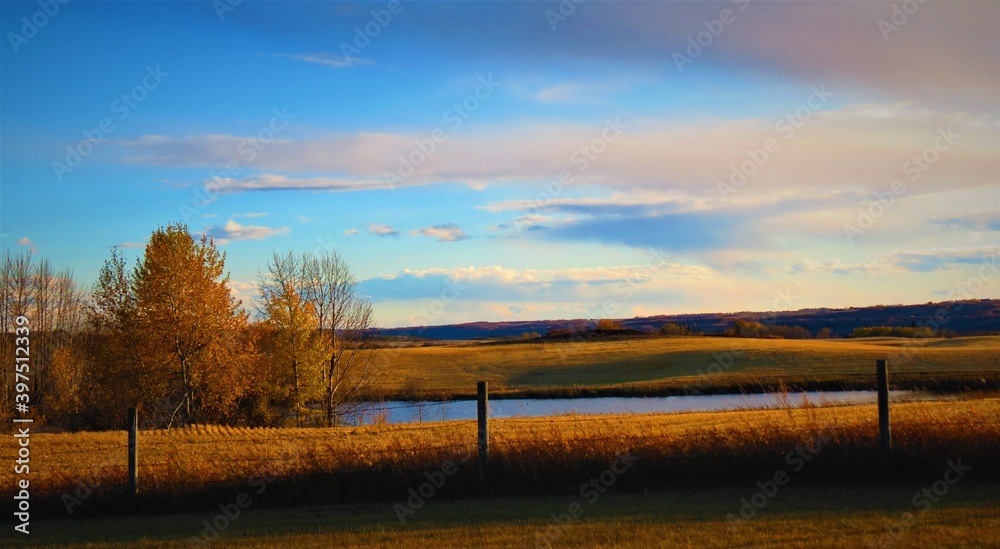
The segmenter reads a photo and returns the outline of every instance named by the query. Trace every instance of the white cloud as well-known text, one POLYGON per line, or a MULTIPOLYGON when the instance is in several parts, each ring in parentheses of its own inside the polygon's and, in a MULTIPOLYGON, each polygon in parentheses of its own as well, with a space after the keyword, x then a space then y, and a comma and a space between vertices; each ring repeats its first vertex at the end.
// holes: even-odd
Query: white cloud
POLYGON ((408 233, 415 236, 424 236, 433 238, 437 238, 439 242, 449 242, 463 240, 469 238, 457 225, 451 223, 449 224, 435 225, 414 230, 408 233))
POLYGON ((244 225, 240 224, 231 218, 222 226, 211 226, 205 229, 204 233, 213 238, 216 243, 220 245, 239 240, 261 240, 271 237, 285 235, 290 233, 290 228, 286 227, 274 228, 263 226, 244 225))
POLYGON ((344 231, 344 235, 349 236, 355 235, 359 234, 359 230, 355 228, 351 228, 344 231))
POLYGON ((819 261, 807 259, 790 267, 789 271, 795 273, 808 273, 829 272, 839 274, 866 274, 871 275, 897 273, 902 273, 904 269, 900 269, 897 262, 888 257, 883 257, 867 261, 855 263, 844 263, 840 258, 823 261, 819 261))
POLYGON ((581 85, 570 83, 563 83, 544 88, 535 93, 533 97, 536 101, 545 102, 568 102, 576 99, 580 96, 582 89, 581 85))
POLYGON ((297 178, 279 174, 265 173, 240 179, 222 178, 215 180, 206 180, 204 184, 212 184, 218 192, 229 193, 244 191, 303 190, 349 191, 383 189, 392 188, 392 185, 383 178, 366 179, 352 178, 324 177, 297 178))
POLYGON ((232 294, 236 299, 241 300, 243 309, 250 311, 253 300, 259 297, 257 283, 237 281, 229 279, 228 286, 232 294))
POLYGON ((23 237, 16 242, 16 245, 27 246, 31 253, 37 253, 37 248, 28 237, 23 237))
POLYGON ((995 269, 998 256, 1000 256, 1000 246, 991 245, 944 248, 933 248, 899 251, 878 255, 861 262, 845 262, 838 258, 824 261, 811 260, 807 259, 790 267, 788 272, 797 273, 813 273, 828 272, 846 275, 856 274, 877 275, 891 274, 896 275, 908 272, 928 272, 960 269, 962 265, 977 265, 984 264, 991 269, 995 269))
POLYGON ((398 231, 392 227, 388 225, 384 224, 377 224, 373 223, 368 225, 368 233, 372 235, 381 236, 398 236, 398 231))
MULTIPOLYGON (((868 192, 885 189, 894 179, 905 178, 903 163, 934 145, 940 130, 951 129, 960 136, 917 181, 908 181, 907 197, 943 188, 958 189, 995 183, 1000 134, 996 117, 951 110, 937 110, 906 102, 880 104, 854 104, 836 110, 816 111, 793 133, 789 124, 778 126, 776 119, 738 119, 684 123, 668 120, 622 120, 623 132, 591 163, 575 151, 601 135, 603 124, 587 125, 564 123, 503 123, 471 132, 432 155, 400 184, 464 183, 477 186, 533 183, 555 189, 596 185, 623 191, 677 192, 699 199, 719 197, 718 182, 730 180, 732 168, 748 161, 748 149, 759 150, 767 139, 774 139, 778 147, 734 195, 735 200, 784 192, 810 195, 835 189, 868 192), (562 171, 573 178, 567 185, 557 182, 562 171)), ((398 171, 398 157, 412 152, 415 134, 360 133, 298 140, 275 140, 259 153, 254 165, 262 174, 219 182, 218 192, 285 189, 347 191, 391 188, 384 174, 398 171), (297 173, 321 174, 300 177, 297 173)), ((227 162, 243 137, 208 135, 183 138, 143 138, 118 142, 138 154, 126 161, 163 165, 218 165, 227 162)))
POLYGON ((548 283, 560 281, 586 283, 620 281, 624 280, 645 281, 667 277, 686 277, 707 280, 713 275, 713 270, 703 266, 664 262, 651 265, 631 265, 606 267, 560 269, 515 269, 498 266, 474 266, 455 268, 434 268, 422 270, 403 269, 397 276, 381 277, 387 279, 407 276, 421 278, 432 276, 444 276, 460 282, 487 282, 495 284, 548 283))
POLYGON ((361 58, 330 54, 323 52, 318 53, 294 54, 274 53, 273 57, 285 58, 335 68, 344 68, 362 65, 373 64, 371 60, 361 58))

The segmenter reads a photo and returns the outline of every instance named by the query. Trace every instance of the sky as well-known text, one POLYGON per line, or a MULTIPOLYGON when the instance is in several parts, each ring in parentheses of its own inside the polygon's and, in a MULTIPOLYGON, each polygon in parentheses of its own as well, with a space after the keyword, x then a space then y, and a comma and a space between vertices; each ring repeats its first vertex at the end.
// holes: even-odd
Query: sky
POLYGON ((135 259, 154 230, 180 220, 195 235, 208 234, 225 253, 233 291, 249 305, 257 276, 274 252, 338 252, 349 262, 382 327, 507 320, 624 318, 658 314, 841 307, 1000 297, 1000 2, 768 2, 492 1, 256 2, 248 0, 145 2, 41 1, 0 3, 0 247, 46 257, 88 288, 114 247, 135 259))

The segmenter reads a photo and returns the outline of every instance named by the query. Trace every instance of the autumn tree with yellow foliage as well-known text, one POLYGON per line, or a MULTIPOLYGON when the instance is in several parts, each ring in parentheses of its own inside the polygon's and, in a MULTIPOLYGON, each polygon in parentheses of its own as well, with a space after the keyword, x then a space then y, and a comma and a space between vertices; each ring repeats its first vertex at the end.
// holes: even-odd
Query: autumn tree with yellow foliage
POLYGON ((322 405, 328 426, 336 425, 341 417, 350 413, 352 405, 363 390, 371 385, 383 367, 377 359, 378 348, 370 342, 375 326, 371 302, 357 291, 357 281, 345 259, 334 251, 328 250, 317 254, 274 254, 265 273, 257 278, 262 301, 258 306, 269 332, 264 338, 280 344, 269 348, 270 362, 285 379, 291 371, 292 389, 299 393, 293 400, 301 407, 311 402, 322 405), (320 395, 315 395, 316 383, 320 383, 320 395))
POLYGON ((323 338, 318 328, 318 319, 314 304, 302 297, 302 264, 299 258, 289 252, 283 255, 274 253, 266 272, 258 275, 258 288, 262 299, 256 306, 263 319, 264 334, 262 340, 268 380, 273 395, 293 410, 297 427, 302 425, 302 418, 310 402, 318 402, 323 393, 323 368, 326 351, 323 338))
POLYGON ((154 413, 160 412, 159 422, 168 426, 198 421, 224 421, 231 419, 248 385, 249 344, 246 340, 248 317, 230 291, 224 267, 225 257, 208 237, 193 240, 186 225, 178 223, 153 231, 144 253, 131 273, 125 272, 123 259, 115 253, 105 265, 94 290, 94 300, 90 317, 92 327, 104 337, 107 355, 115 360, 102 363, 105 391, 122 395, 112 399, 121 405, 123 398, 139 400, 154 413))

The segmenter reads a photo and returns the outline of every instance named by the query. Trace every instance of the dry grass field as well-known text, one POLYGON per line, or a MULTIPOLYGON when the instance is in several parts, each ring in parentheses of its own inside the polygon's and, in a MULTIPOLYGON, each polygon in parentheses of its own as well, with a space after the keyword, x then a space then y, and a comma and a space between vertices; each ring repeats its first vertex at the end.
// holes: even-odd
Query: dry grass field
MULTIPOLYGON (((738 529, 731 529, 726 519, 754 489, 752 481, 738 487, 621 494, 614 485, 577 520, 562 528, 555 524, 551 514, 564 512, 578 497, 574 490, 534 498, 434 499, 403 525, 391 509, 394 502, 281 508, 249 507, 219 535, 212 547, 325 549, 330 547, 387 548, 440 547, 446 548, 489 547, 547 547, 545 539, 554 547, 610 547, 635 549, 692 547, 726 549, 734 547, 807 548, 813 547, 922 549, 927 547, 994 548, 1000 545, 1000 485, 966 482, 955 485, 926 513, 912 506, 911 498, 927 484, 918 482, 861 487, 797 485, 793 482, 782 489, 758 515, 738 529)), ((217 510, 166 515, 94 518, 85 520, 43 518, 33 523, 32 535, 28 539, 6 540, 0 533, 0 545, 72 548, 182 548, 206 546, 193 540, 204 534, 204 521, 214 521, 217 510)))
MULTIPOLYGON (((491 422, 491 484, 483 495, 476 481, 474 421, 325 429, 238 429, 209 426, 140 432, 140 498, 124 504, 126 444, 124 432, 38 434, 32 440, 33 535, 29 539, 0 536, 0 545, 25 544, 65 547, 186 547, 241 493, 249 494, 253 502, 219 534, 218 546, 263 547, 407 547, 430 544, 442 547, 492 546, 673 547, 779 546, 784 547, 993 547, 1000 542, 1000 467, 1000 399, 900 403, 892 406, 895 474, 887 477, 877 473, 876 410, 871 405, 700 413, 505 419, 491 422), (456 471, 402 524, 395 508, 450 461, 456 471), (913 505, 914 494, 938 481, 954 461, 969 469, 927 512, 913 505), (780 471, 789 479, 750 520, 732 523, 742 504, 780 471), (623 455, 628 460, 595 500, 582 498, 581 486, 620 466, 623 455), (575 502, 587 511, 564 528, 553 520, 575 502)), ((0 482, 11 487, 11 471, 4 470, 0 482)))
POLYGON ((917 339, 883 338, 818 340, 791 340, 702 337, 650 338, 602 341, 427 346, 383 350, 388 367, 377 385, 388 394, 473 395, 476 381, 489 380, 494 391, 521 390, 547 391, 554 396, 568 387, 617 388, 653 393, 689 386, 730 390, 779 383, 805 386, 846 384, 855 387, 873 382, 875 359, 889 359, 893 380, 931 388, 952 379, 961 380, 957 385, 1000 384, 1000 335, 946 339, 917 339))
MULTIPOLYGON (((490 482, 483 488, 478 482, 475 421, 327 428, 250 429, 208 425, 139 432, 139 497, 125 495, 127 444, 125 432, 35 433, 31 439, 31 490, 36 544, 62 547, 189 546, 204 524, 241 493, 252 494, 253 505, 216 540, 221 546, 382 547, 495 545, 648 547, 653 546, 911 547, 924 546, 989 547, 1000 544, 1000 486, 1000 400, 988 392, 971 392, 938 401, 904 402, 892 405, 894 473, 887 476, 878 471, 877 414, 875 405, 695 413, 498 419, 490 422, 490 482), (538 538, 553 527, 552 513, 564 512, 583 484, 619 464, 624 457, 631 464, 587 514, 551 538, 538 538), (956 459, 969 471, 949 495, 913 524, 899 528, 917 489, 937 480, 956 459), (791 480, 755 518, 734 531, 725 519, 779 471, 791 480), (401 525, 392 507, 453 463, 453 472, 413 520, 401 525)), ((483 378, 502 391, 577 388, 761 387, 768 383, 807 384, 819 381, 871 380, 874 360, 888 358, 894 379, 994 379, 999 373, 1000 337, 913 341, 893 339, 815 341, 685 338, 547 344, 467 345, 404 348, 390 357, 393 367, 380 383, 401 392, 426 391, 444 396, 464 393, 483 378)), ((0 473, 4 487, 14 485, 10 467, 0 473)), ((13 459, 14 446, 6 445, 2 459, 13 459)), ((16 540, 0 536, 0 546, 16 540)))
MULTIPOLYGON (((857 406, 676 414, 502 419, 491 421, 491 492, 542 492, 573 484, 605 467, 623 453, 636 457, 635 473, 625 485, 635 489, 686 482, 728 483, 766 477, 778 467, 800 466, 799 460, 786 455, 804 446, 810 455, 800 473, 803 478, 842 480, 869 480, 877 477, 877 412, 873 405, 857 406)), ((274 504, 285 500, 335 502, 391 496, 423 481, 424 472, 440 469, 446 460, 457 465, 456 479, 445 491, 457 496, 478 493, 475 460, 476 428, 474 420, 436 423, 320 429, 242 429, 212 426, 140 432, 139 440, 140 488, 149 506, 196 505, 200 499, 266 479, 274 504)), ((1000 399, 900 403, 892 406, 896 468, 902 478, 932 477, 947 460, 960 458, 976 467, 976 475, 993 480, 998 474, 995 458, 1000 453, 1000 399)), ((38 434, 33 437, 31 485, 36 503, 48 500, 59 509, 66 504, 59 497, 84 487, 91 495, 77 507, 82 511, 99 511, 116 501, 126 479, 126 437, 124 432, 38 434)), ((0 482, 12 487, 12 470, 0 472, 0 482)))

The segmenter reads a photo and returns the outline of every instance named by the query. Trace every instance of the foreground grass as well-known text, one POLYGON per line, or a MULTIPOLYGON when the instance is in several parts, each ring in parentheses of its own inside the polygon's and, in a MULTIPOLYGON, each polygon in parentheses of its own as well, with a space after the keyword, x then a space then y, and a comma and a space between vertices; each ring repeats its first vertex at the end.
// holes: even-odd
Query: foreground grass
POLYGON ((932 389, 936 380, 957 379, 973 387, 997 384, 1000 374, 1000 335, 949 339, 916 339, 880 338, 828 340, 780 340, 704 337, 648 338, 624 340, 414 347, 384 350, 390 367, 379 382, 379 389, 392 396, 474 396, 476 380, 489 380, 495 391, 540 390, 556 394, 565 387, 624 387, 659 391, 692 386, 705 390, 777 384, 779 380, 791 385, 873 383, 875 359, 889 359, 895 381, 919 380, 932 389))
MULTIPOLYGON (((835 547, 995 547, 1000 545, 1000 485, 964 482, 953 485, 930 510, 923 512, 910 501, 926 484, 916 483, 858 487, 829 486, 792 483, 781 489, 753 519, 731 526, 725 516, 739 512, 740 500, 751 496, 755 488, 751 480, 735 487, 643 493, 622 493, 614 486, 592 504, 582 501, 575 490, 552 496, 525 498, 432 499, 403 525, 397 518, 390 503, 270 509, 254 506, 242 512, 214 542, 221 547, 295 547, 300 549, 335 547, 547 547, 549 542, 554 547, 835 547), (554 523, 551 515, 564 513, 574 501, 583 504, 584 514, 563 528, 554 523)), ((2 544, 70 547, 191 547, 191 539, 202 535, 205 521, 213 521, 216 512, 71 520, 33 520, 30 538, 0 538, 2 544)))
MULTIPOLYGON (((874 405, 844 407, 699 413, 502 419, 490 422, 492 493, 550 493, 572 487, 581 477, 603 469, 624 453, 638 459, 623 487, 630 489, 712 484, 724 485, 768 476, 792 465, 801 479, 861 481, 883 478, 877 473, 877 412, 874 405), (788 454, 804 448, 810 456, 800 466, 788 454)), ((267 478, 269 497, 273 503, 352 502, 396 496, 425 481, 424 472, 438 470, 449 460, 458 470, 444 492, 453 497, 476 494, 476 426, 473 421, 326 429, 238 429, 209 427, 141 432, 139 440, 140 488, 139 508, 155 510, 214 507, 219 500, 267 478)), ((963 401, 898 403, 892 407, 894 456, 899 479, 932 479, 949 459, 961 458, 975 468, 972 480, 997 480, 996 456, 1000 454, 1000 398, 963 401)), ((53 512, 98 513, 133 507, 119 493, 125 485, 127 449, 124 432, 37 434, 32 439, 32 504, 53 512)), ((13 468, 0 470, 1 486, 14 487, 13 468)), ((13 459, 11 446, 6 446, 3 459, 13 459)))

